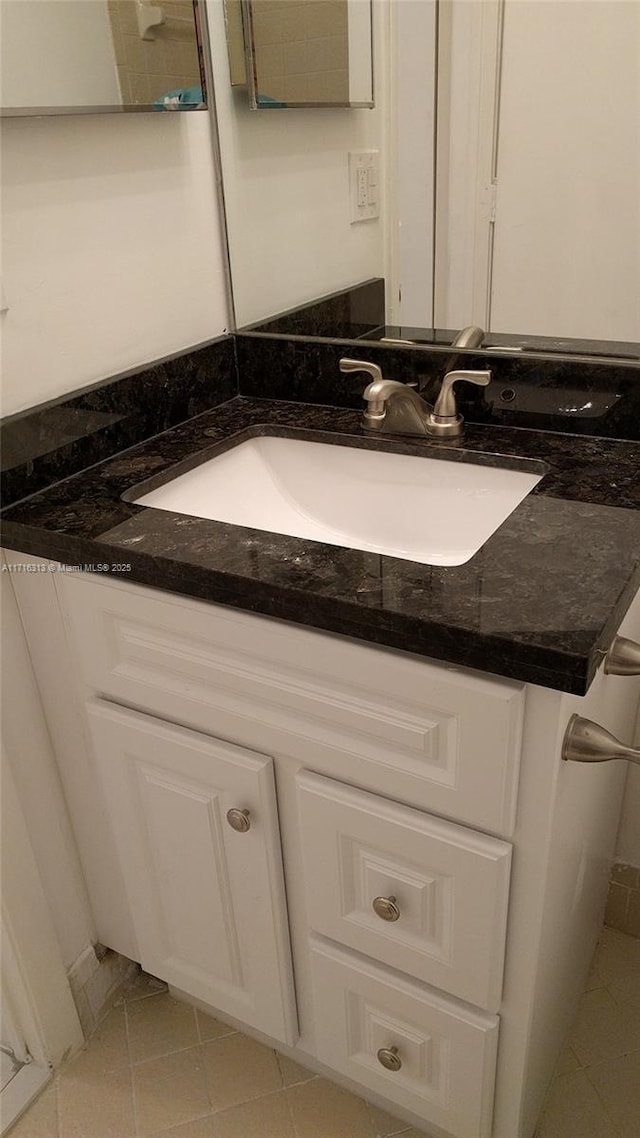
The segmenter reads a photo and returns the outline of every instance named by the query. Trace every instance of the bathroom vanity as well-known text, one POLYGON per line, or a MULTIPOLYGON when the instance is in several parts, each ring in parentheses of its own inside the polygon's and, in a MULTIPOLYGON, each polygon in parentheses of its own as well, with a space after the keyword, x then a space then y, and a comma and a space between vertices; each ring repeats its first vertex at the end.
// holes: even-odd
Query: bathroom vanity
MULTIPOLYGON (((239 4, 210 2, 193 5, 117 4, 126 59, 113 58, 135 107, 150 110, 144 136, 123 118, 117 134, 96 116, 92 143, 70 120, 40 155, 16 132, 10 215, 14 236, 16 290, 6 327, 16 364, 14 406, 56 392, 233 325, 240 331, 11 417, 7 432, 2 566, 12 578, 100 941, 167 981, 172 990, 438 1138, 531 1138, 586 980, 602 920, 627 763, 563 761, 567 730, 576 715, 632 743, 640 679, 605 671, 617 635, 640 641, 640 396, 632 234, 636 218, 627 140, 633 136, 634 6, 562 5, 477 4, 305 4, 243 3, 251 112, 238 97, 225 39, 239 4), (335 510, 330 527, 311 532, 276 524, 259 464, 238 483, 239 452, 263 458, 273 445, 334 447, 334 455, 288 466, 277 508, 309 485, 335 510), (374 376, 398 383, 434 402, 429 439, 373 436, 362 431, 363 383, 339 366, 374 376), (210 459, 223 470, 215 502, 193 510, 154 497, 210 459), (186 19, 199 51, 155 91, 156 62, 186 19), (208 91, 216 122, 213 165, 197 118, 179 123, 151 108, 199 104, 208 91), (456 439, 442 379, 458 366, 477 376, 460 394, 467 434, 456 439), (531 481, 486 527, 488 502, 502 473, 531 481), (446 468, 444 482, 421 481, 415 465, 446 468), (488 330, 478 338, 454 335, 471 318, 488 330)), ((381 397, 367 389, 369 427, 381 424, 381 397)), ((73 67, 41 68, 31 52, 35 80, 43 72, 73 79, 73 67)), ((123 111, 117 92, 92 102, 123 111)), ((53 6, 13 4, 16 15, 53 6)))
MULTIPOLYGON (((7 509, 4 540, 12 572, 101 940, 168 982, 173 990, 440 1138, 530 1138, 579 999, 600 927, 627 764, 562 762, 562 743, 572 714, 594 720, 627 743, 632 739, 640 680, 606 673, 603 663, 616 633, 640 640, 640 526, 634 500, 638 444, 473 427, 450 461, 536 462, 540 483, 466 564, 436 567, 133 504, 143 493, 249 437, 292 434, 370 448, 352 411, 238 398, 7 509)), ((384 444, 401 454, 415 453, 415 444, 396 439, 384 444)))

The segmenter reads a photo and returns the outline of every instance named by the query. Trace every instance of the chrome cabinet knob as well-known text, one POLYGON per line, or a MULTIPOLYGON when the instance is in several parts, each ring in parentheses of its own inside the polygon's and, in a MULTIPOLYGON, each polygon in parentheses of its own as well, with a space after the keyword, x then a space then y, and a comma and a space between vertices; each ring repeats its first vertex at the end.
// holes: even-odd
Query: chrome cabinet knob
POLYGON ((381 1065, 387 1070, 394 1072, 400 1071, 402 1065, 402 1061, 400 1057, 396 1045, 389 1048, 382 1048, 377 1051, 377 1058, 381 1065))
POLYGON ((640 749, 625 745, 609 732, 593 721, 574 714, 569 721, 562 746, 562 759, 567 761, 588 762, 599 762, 617 759, 625 759, 640 765, 640 749))
POLYGON ((246 833, 251 827, 250 813, 248 809, 239 809, 233 808, 228 811, 226 815, 227 822, 234 831, 241 833, 246 833))
POLYGON ((605 659, 604 670, 605 674, 628 676, 640 675, 640 644, 628 638, 617 636, 613 641, 605 659))
POLYGON ((394 896, 385 897, 379 896, 372 901, 372 906, 376 914, 382 919, 389 922, 396 922, 400 917, 400 911, 394 896))

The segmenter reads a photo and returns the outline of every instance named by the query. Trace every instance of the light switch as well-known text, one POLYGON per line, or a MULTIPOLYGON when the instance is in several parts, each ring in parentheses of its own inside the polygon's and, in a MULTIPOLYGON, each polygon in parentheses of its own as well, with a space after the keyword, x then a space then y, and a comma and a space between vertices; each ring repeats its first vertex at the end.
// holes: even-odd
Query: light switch
POLYGON ((349 173, 350 217, 352 223, 371 220, 379 217, 379 192, 378 188, 379 174, 378 167, 379 151, 375 150, 349 152, 349 173))
POLYGON ((364 166, 357 166, 357 203, 358 207, 366 207, 368 204, 368 186, 367 171, 364 166))

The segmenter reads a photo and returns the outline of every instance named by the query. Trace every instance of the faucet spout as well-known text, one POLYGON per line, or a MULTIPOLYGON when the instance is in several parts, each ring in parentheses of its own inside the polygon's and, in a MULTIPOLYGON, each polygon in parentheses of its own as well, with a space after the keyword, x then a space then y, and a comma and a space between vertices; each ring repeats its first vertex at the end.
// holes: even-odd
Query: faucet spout
POLYGON ((363 422, 366 428, 378 430, 383 429, 388 433, 426 435, 426 421, 432 410, 431 406, 424 401, 414 389, 403 383, 391 380, 377 379, 368 385, 363 394, 367 406, 363 415, 363 422))
POLYGON ((449 372, 445 375, 442 386, 434 407, 427 403, 414 388, 404 383, 384 379, 379 366, 365 361, 346 359, 340 360, 340 368, 342 372, 363 371, 373 379, 367 386, 364 392, 366 407, 363 416, 363 426, 369 430, 399 435, 435 436, 441 439, 461 439, 463 418, 458 412, 453 388, 456 382, 465 381, 484 387, 492 380, 490 371, 461 370, 449 372))
POLYGON ((470 325, 458 332, 452 342, 452 347, 467 348, 473 348, 481 346, 485 334, 483 329, 476 325, 470 325))

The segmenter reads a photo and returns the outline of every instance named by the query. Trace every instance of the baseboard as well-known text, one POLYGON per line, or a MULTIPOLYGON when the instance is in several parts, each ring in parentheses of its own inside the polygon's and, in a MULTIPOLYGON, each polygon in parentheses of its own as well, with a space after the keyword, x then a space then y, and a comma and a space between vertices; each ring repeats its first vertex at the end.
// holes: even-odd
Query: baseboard
POLYGON ((612 868, 610 879, 604 922, 607 927, 616 929, 636 938, 640 938, 640 868, 624 863, 616 863, 612 868))
POLYGON ((138 966, 128 958, 99 944, 87 946, 67 972, 70 987, 84 1034, 88 1038, 119 995, 123 988, 136 972, 138 966))

